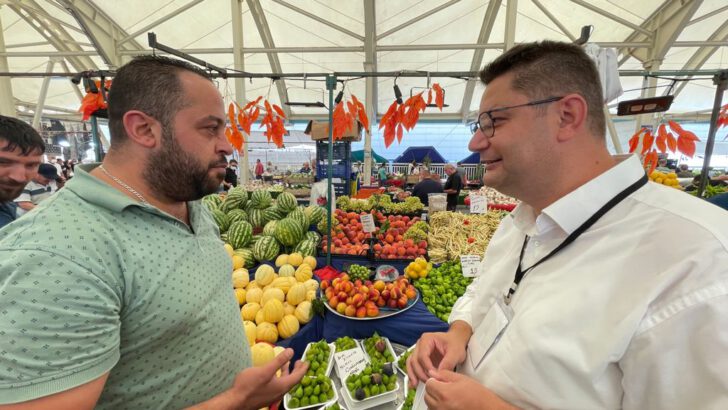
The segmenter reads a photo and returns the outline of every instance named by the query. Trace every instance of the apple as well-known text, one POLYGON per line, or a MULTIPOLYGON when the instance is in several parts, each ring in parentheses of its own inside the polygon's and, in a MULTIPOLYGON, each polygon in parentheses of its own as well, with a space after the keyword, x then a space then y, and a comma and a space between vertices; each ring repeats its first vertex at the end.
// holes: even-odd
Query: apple
POLYGON ((367 309, 363 306, 361 306, 357 308, 355 314, 357 318, 362 318, 367 316, 367 309))
POLYGON ((369 317, 374 317, 378 316, 379 312, 379 308, 375 305, 373 305, 366 308, 366 315, 369 317))
POLYGON ((378 280, 374 282, 373 287, 380 292, 381 292, 384 290, 385 286, 385 282, 381 280, 378 280))
POLYGON ((386 306, 386 302, 387 303, 384 298, 380 298, 375 301, 375 302, 377 306, 381 308, 382 307, 386 306))
POLYGON ((395 309, 397 308, 397 300, 393 298, 388 300, 387 305, 389 307, 395 309))
POLYGON ((358 308, 362 306, 364 303, 365 302, 363 297, 362 294, 355 294, 352 298, 352 303, 354 306, 358 308))
POLYGON ((402 295, 397 301, 397 306, 401 309, 405 308, 407 306, 408 300, 408 299, 406 295, 402 295))
POLYGON ((386 301, 390 299, 391 295, 390 296, 391 291, 389 289, 385 289, 381 291, 380 296, 382 299, 386 301))
POLYGON ((374 301, 376 302, 379 298, 380 296, 380 292, 376 289, 373 288, 369 290, 368 300, 374 301))
POLYGON ((342 291, 336 295, 339 299, 340 300, 346 300, 346 299, 348 296, 348 294, 342 291))
POLYGON ((339 302, 339 301, 338 297, 334 296, 329 299, 329 305, 333 308, 335 309, 337 306, 339 302))
POLYGON ((330 284, 329 280, 325 280, 321 281, 320 287, 322 290, 326 290, 330 285, 330 284))
POLYGON ((416 296, 416 291, 414 287, 410 285, 407 289, 406 288, 405 294, 408 299, 414 299, 416 296))
POLYGON ((337 306, 336 307, 336 311, 341 314, 345 314, 346 309, 347 305, 343 302, 339 302, 337 306))
POLYGON ((354 306, 352 305, 354 305, 353 301, 353 297, 350 296, 346 298, 345 303, 348 305, 354 306))

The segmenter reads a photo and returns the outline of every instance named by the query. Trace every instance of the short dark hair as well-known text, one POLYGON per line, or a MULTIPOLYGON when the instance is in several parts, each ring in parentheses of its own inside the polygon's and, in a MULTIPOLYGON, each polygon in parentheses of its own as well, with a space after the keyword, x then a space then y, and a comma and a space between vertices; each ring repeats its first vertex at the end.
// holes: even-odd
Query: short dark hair
POLYGON ((18 119, 0 115, 0 140, 5 140, 9 143, 1 150, 8 152, 13 151, 18 148, 21 150, 21 155, 26 156, 30 155, 36 150, 40 151, 39 154, 45 153, 45 144, 42 138, 36 130, 28 124, 18 119))
POLYGON ((233 163, 238 164, 238 161, 234 159, 230 159, 232 160, 229 160, 230 165, 231 164, 233 163))
POLYGON ((146 55, 136 57, 117 71, 113 80, 108 99, 109 129, 112 138, 111 142, 114 146, 114 141, 122 143, 126 141, 127 137, 122 118, 127 111, 138 110, 160 121, 165 127, 170 125, 172 118, 185 104, 184 92, 179 77, 179 72, 188 71, 210 80, 209 74, 197 67, 184 61, 161 56, 146 55))
POLYGON ((599 75, 595 64, 582 48, 574 44, 545 40, 547 41, 520 44, 510 49, 486 66, 479 74, 481 81, 486 85, 498 77, 510 73, 515 74, 511 86, 531 98, 537 99, 562 96, 571 93, 579 94, 585 99, 588 107, 587 123, 591 132, 600 137, 605 137, 605 118, 603 110, 604 99, 599 75))

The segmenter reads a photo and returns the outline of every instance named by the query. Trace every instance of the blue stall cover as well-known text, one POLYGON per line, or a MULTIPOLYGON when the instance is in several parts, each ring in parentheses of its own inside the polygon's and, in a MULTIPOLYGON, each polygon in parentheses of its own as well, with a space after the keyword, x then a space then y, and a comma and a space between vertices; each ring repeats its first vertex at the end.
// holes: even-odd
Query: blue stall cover
POLYGON ((467 157, 459 161, 462 164, 479 164, 480 162, 480 153, 476 152, 474 153, 473 153, 467 157))
POLYGON ((395 163, 408 163, 414 160, 418 163, 424 162, 425 157, 429 157, 431 163, 445 163, 447 162, 435 148, 431 146, 411 146, 404 151, 401 155, 394 160, 395 163))

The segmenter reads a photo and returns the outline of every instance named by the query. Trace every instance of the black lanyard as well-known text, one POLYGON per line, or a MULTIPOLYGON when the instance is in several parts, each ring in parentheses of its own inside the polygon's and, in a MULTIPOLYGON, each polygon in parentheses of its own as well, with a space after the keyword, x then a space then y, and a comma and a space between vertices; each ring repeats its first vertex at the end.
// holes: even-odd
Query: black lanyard
POLYGON ((561 243, 553 250, 530 267, 524 270, 521 267, 525 249, 529 237, 525 236, 520 254, 514 280, 505 298, 506 304, 509 304, 512 297, 525 274, 550 258, 562 250, 577 239, 583 233, 588 229, 610 210, 619 203, 647 183, 649 178, 645 175, 632 184, 614 197, 575 230, 561 243))

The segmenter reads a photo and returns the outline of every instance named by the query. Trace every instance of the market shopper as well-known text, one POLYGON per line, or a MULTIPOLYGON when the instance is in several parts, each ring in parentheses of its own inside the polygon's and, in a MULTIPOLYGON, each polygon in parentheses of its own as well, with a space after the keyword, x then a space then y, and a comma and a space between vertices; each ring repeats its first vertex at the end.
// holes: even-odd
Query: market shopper
POLYGON ((238 178, 237 174, 238 162, 232 158, 228 163, 228 164, 223 182, 223 186, 226 191, 233 187, 236 187, 238 184, 238 178))
POLYGON ((412 191, 412 195, 418 197, 424 206, 429 206, 429 194, 434 193, 443 193, 443 187, 438 177, 438 180, 433 179, 429 171, 425 170, 419 174, 420 181, 415 185, 412 191))
POLYGON ((204 72, 184 62, 157 56, 137 57, 117 71, 109 97, 109 126, 113 142, 102 164, 80 165, 66 187, 34 209, 33 218, 22 218, 0 231, 0 323, 2 346, 0 357, 0 404, 18 403, 19 408, 76 409, 227 408, 257 409, 280 399, 302 376, 307 366, 298 362, 289 375, 286 363, 294 355, 290 348, 264 367, 252 368, 249 348, 240 320, 239 308, 231 287, 231 261, 223 249, 212 217, 198 199, 216 190, 225 175, 225 157, 233 152, 224 135, 226 117, 221 95, 204 72), (278 379, 274 373, 282 366, 284 374, 278 379))
POLYGON ((602 92, 596 68, 580 47, 569 44, 546 41, 515 46, 487 66, 479 75, 487 87, 481 101, 479 118, 469 147, 486 167, 485 184, 522 201, 509 217, 504 218, 487 249, 477 277, 451 310, 449 332, 424 334, 407 364, 411 383, 426 382, 426 401, 430 408, 446 409, 455 408, 692 409, 728 409, 728 253, 728 219, 721 209, 682 192, 649 182, 637 156, 617 161, 606 150, 602 92), (669 247, 654 238, 679 238, 680 247, 669 247))
POLYGON ((257 159, 256 162, 255 168, 254 170, 255 178, 261 180, 264 173, 264 167, 260 159, 257 159))
POLYGON ((461 174, 458 171, 455 165, 451 164, 445 164, 444 171, 448 177, 444 186, 444 192, 447 193, 447 211, 456 211, 457 203, 460 192, 464 186, 461 174))
POLYGON ((45 145, 38 132, 28 124, 18 119, 0 115, 0 229, 17 218, 17 205, 14 201, 37 174, 38 168, 41 163, 43 154, 45 150, 45 145))
POLYGON ((61 180, 54 165, 46 163, 41 163, 38 168, 37 173, 26 185, 19 196, 15 200, 18 207, 17 212, 17 216, 19 217, 32 210, 43 201, 50 197, 58 188, 56 180, 61 180))

